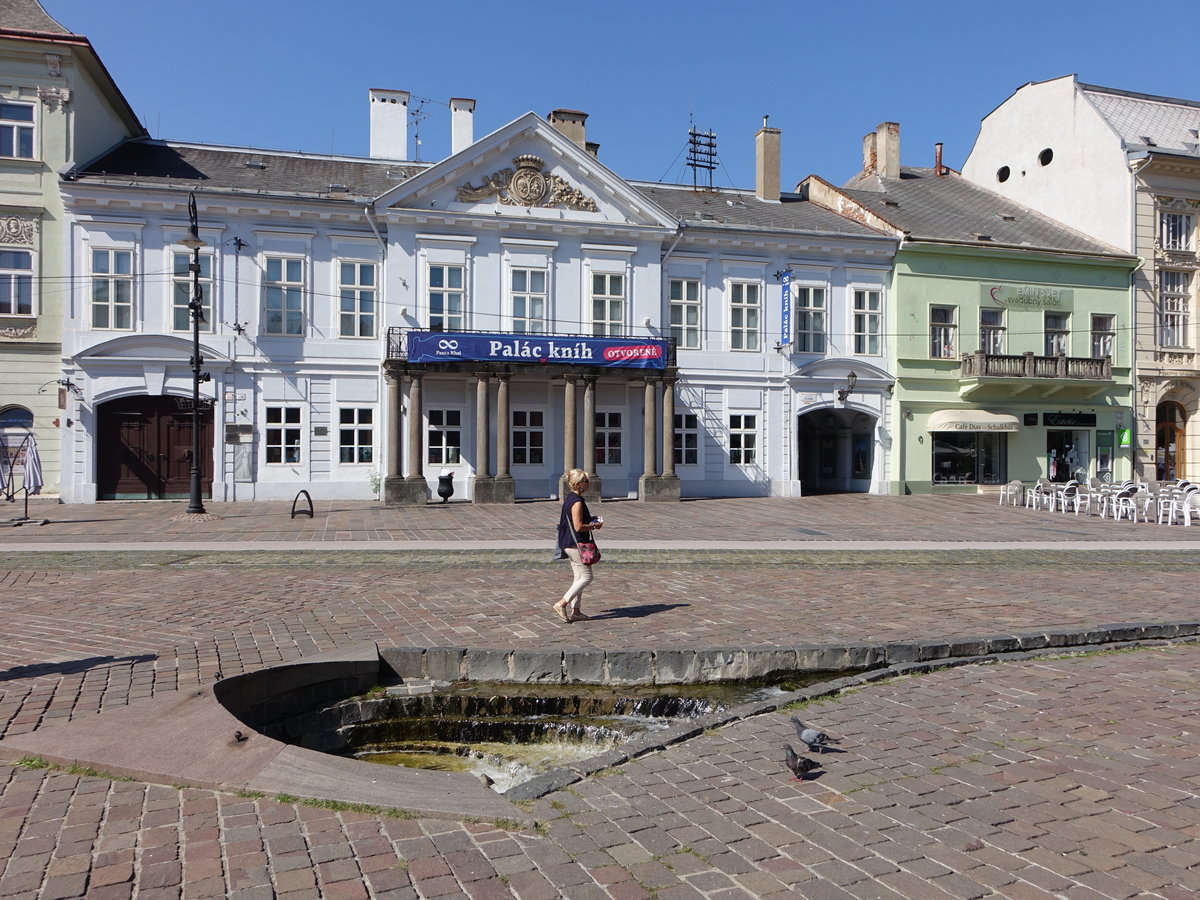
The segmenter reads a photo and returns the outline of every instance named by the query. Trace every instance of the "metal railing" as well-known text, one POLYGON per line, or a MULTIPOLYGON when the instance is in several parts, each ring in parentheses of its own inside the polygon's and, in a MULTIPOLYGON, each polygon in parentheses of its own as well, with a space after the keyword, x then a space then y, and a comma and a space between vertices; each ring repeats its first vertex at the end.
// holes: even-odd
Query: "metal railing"
POLYGON ((973 354, 964 354, 961 359, 960 377, 1038 378, 1092 380, 1112 380, 1112 358, 1069 357, 1064 355, 1048 356, 1037 356, 1032 351, 1018 355, 995 355, 979 351, 973 354))

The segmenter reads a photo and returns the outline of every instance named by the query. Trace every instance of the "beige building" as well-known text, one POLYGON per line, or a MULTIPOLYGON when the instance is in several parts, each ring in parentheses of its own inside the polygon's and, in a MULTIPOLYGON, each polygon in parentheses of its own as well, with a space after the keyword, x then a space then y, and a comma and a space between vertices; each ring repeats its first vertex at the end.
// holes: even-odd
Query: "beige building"
POLYGON ((38 443, 47 493, 59 491, 61 429, 74 427, 77 385, 62 385, 61 343, 64 298, 69 296, 64 275, 66 238, 60 187, 61 176, 129 137, 145 133, 86 37, 73 34, 50 17, 36 0, 0 0, 0 440, 22 437, 32 430, 38 443))
POLYGON ((1085 233, 1140 256, 1144 262, 1133 278, 1132 297, 1136 399, 1133 441, 1136 472, 1145 480, 1200 479, 1200 337, 1195 314, 1200 268, 1196 228, 1200 207, 1200 102, 1143 94, 1080 83, 1073 75, 1023 86, 983 120, 977 141, 963 169, 964 177, 1049 215, 1085 233))

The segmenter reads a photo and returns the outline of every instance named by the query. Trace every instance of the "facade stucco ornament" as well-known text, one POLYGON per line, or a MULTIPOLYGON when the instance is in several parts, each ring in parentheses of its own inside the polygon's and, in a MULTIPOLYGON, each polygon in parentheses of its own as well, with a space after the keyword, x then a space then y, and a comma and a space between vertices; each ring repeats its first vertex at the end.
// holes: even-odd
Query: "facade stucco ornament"
POLYGON ((18 244, 32 246, 36 235, 37 223, 35 219, 16 215, 0 216, 0 243, 9 244, 18 244))
POLYGON ((9 339, 17 339, 32 338, 36 336, 36 324, 21 328, 9 327, 0 328, 0 338, 9 339))
POLYGON ((45 53, 44 57, 47 67, 48 74, 53 77, 61 77, 61 63, 62 59, 61 55, 53 53, 45 53))
POLYGON ((598 211, 595 201, 557 175, 545 173, 543 159, 531 154, 523 154, 513 159, 516 169, 506 168, 489 176, 484 176, 480 185, 463 184, 457 191, 457 201, 475 203, 494 197, 503 205, 531 207, 561 207, 588 212, 598 211))
POLYGON ((38 88, 38 95, 43 104, 51 111, 57 111, 70 103, 72 94, 70 89, 63 87, 47 87, 43 86, 38 88))

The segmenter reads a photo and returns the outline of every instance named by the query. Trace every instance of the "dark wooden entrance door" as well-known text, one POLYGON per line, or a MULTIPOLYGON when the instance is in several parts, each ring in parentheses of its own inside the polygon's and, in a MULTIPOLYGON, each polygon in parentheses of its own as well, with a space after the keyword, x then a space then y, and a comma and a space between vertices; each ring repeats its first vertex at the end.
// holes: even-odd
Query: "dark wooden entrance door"
MULTIPOLYGON (((188 499, 190 492, 192 421, 189 398, 143 396, 120 399, 101 405, 98 415, 97 474, 98 499, 188 499)), ((213 416, 211 408, 202 410, 200 439, 201 453, 201 488, 204 497, 211 497, 212 476, 213 416)))

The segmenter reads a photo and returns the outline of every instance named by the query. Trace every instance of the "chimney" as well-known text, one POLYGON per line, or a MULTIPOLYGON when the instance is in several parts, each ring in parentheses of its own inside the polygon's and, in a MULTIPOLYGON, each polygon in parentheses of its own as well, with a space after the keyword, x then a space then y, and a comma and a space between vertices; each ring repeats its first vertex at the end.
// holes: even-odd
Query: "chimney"
POLYGON ((756 133, 756 196, 761 200, 776 202, 780 200, 781 168, 781 130, 767 126, 768 116, 764 115, 762 128, 756 133))
POLYGON ((870 132, 863 136, 863 168, 862 170, 864 175, 875 174, 877 166, 876 133, 870 132))
POLYGON ((469 147, 473 142, 473 113, 476 101, 472 99, 460 98, 451 98, 449 102, 451 113, 451 155, 455 154, 469 147))
POLYGON ((886 178, 896 179, 900 178, 900 169, 899 124, 892 122, 883 122, 876 128, 875 137, 876 172, 886 178))
POLYGON ((585 148, 590 155, 598 158, 600 144, 596 142, 588 141, 585 148))
POLYGON ((585 124, 589 114, 576 110, 555 109, 548 114, 547 119, 558 131, 582 149, 587 151, 586 130, 585 124))
POLYGON ((935 174, 937 177, 941 177, 946 174, 942 164, 943 154, 943 142, 935 142, 935 174))
POLYGON ((370 156, 374 158, 400 160, 407 160, 407 121, 410 92, 384 89, 370 89, 369 93, 371 106, 370 123, 370 156))

